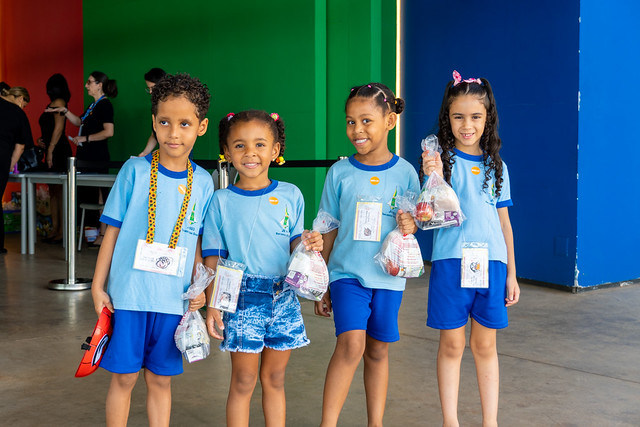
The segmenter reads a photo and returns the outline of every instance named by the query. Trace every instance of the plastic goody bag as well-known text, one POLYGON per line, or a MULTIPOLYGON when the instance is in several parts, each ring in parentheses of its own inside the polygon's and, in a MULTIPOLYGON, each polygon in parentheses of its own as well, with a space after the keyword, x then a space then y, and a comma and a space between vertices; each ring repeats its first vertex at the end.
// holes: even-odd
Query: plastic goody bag
MULTIPOLYGON (((305 298, 317 301, 321 300, 328 287, 329 281, 329 277, 327 267, 324 260, 319 252, 305 249, 303 242, 300 242, 292 253, 288 265, 288 271, 285 280, 297 294, 305 298)), ((313 222, 313 230, 325 234, 339 227, 340 222, 325 211, 320 210, 317 217, 313 222)))
MULTIPOLYGON (((424 263, 418 242, 413 234, 404 235, 397 227, 389 233, 383 242, 380 250, 374 257, 375 261, 381 266, 384 272, 390 275, 408 278, 413 278, 421 276, 424 271, 424 263)), ((399 209, 412 214, 415 209, 416 194, 409 192, 404 196, 398 196, 396 199, 399 209)))
MULTIPOLYGON (((457 195, 448 183, 437 173, 432 173, 423 187, 417 201, 414 216, 417 226, 423 230, 455 226, 460 226, 464 218, 457 195)), ((430 135, 422 141, 422 147, 423 151, 427 151, 429 155, 441 152, 436 135, 430 135)))
POLYGON ((220 258, 219 257, 217 266, 216 275, 214 283, 214 287, 209 306, 213 308, 231 313, 235 313, 240 292, 244 273, 246 269, 246 265, 242 263, 220 258))
MULTIPOLYGON (((190 363, 205 359, 210 353, 210 340, 207 331, 206 325, 200 313, 197 311, 187 311, 183 316, 174 334, 174 339, 177 347, 182 353, 185 359, 190 363)), ((204 291, 216 274, 214 270, 199 263, 196 267, 196 271, 191 285, 182 296, 182 300, 192 299, 196 297, 204 291)))

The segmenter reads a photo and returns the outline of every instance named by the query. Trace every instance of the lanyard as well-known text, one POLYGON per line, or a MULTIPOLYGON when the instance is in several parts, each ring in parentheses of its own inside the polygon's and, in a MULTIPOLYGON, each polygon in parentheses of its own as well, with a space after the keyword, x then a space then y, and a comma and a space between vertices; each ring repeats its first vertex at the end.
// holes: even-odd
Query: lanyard
MULTIPOLYGON (((150 179, 149 199, 148 216, 148 229, 146 239, 146 244, 153 244, 155 233, 155 227, 157 200, 157 181, 159 157, 159 151, 155 151, 152 157, 150 179)), ((179 215, 169 242, 169 247, 175 249, 188 208, 192 190, 193 174, 193 169, 190 161, 187 159, 187 187, 180 211, 179 215)))
POLYGON ((104 99, 106 95, 102 95, 102 96, 91 104, 85 112, 83 116, 81 118, 81 122, 85 122, 83 121, 90 115, 97 104, 98 103, 103 99, 104 99))

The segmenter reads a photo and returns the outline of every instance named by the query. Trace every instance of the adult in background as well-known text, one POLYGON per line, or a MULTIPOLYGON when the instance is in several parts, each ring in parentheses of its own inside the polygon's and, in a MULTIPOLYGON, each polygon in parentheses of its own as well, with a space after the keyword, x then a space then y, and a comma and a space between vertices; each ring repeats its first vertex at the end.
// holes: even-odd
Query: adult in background
MULTIPOLYGON (((65 107, 48 108, 44 112, 63 112, 64 116, 74 125, 80 127, 78 135, 70 140, 78 146, 76 156, 78 160, 106 162, 110 160, 108 140, 114 133, 114 110, 109 98, 115 98, 118 92, 116 81, 109 79, 105 73, 98 71, 94 71, 89 76, 85 85, 88 94, 95 100, 80 117, 74 114, 65 107)), ((83 203, 105 203, 109 189, 102 187, 95 188, 91 187, 78 187, 78 202, 83 203)), ((86 224, 92 226, 100 227, 100 234, 93 245, 98 247, 102 240, 106 226, 100 225, 98 220, 99 216, 95 211, 87 211, 86 224)), ((83 167, 78 170, 85 173, 108 173, 108 168, 92 167, 83 167)))
MULTIPOLYGON (((6 89, 8 85, 4 84, 2 88, 0 99, 0 195, 4 194, 10 171, 12 170, 25 149, 33 146, 33 140, 28 119, 22 108, 29 102, 29 93, 23 88, 6 89)), ((4 226, 0 226, 0 254, 5 254, 7 251, 4 246, 4 226)), ((2 203, 0 203, 0 217, 4 219, 4 213, 2 207, 2 203)))
MULTIPOLYGON (((41 131, 41 140, 46 149, 46 163, 48 171, 63 173, 67 171, 67 159, 73 154, 65 133, 66 121, 64 110, 56 113, 48 112, 43 112, 39 119, 39 123, 41 131)), ((70 93, 67 81, 62 74, 56 73, 49 78, 46 84, 46 91, 50 101, 46 109, 62 108, 66 110, 70 97, 70 93)), ((56 244, 62 242, 62 185, 49 185, 52 226, 51 232, 45 241, 56 244)))
MULTIPOLYGON (((146 86, 147 93, 151 94, 156 83, 166 75, 166 73, 163 69, 159 68, 151 68, 148 72, 144 74, 144 78, 146 86)), ((146 145, 144 149, 137 157, 143 157, 150 153, 155 147, 157 143, 157 140, 153 126, 149 137, 146 145)))

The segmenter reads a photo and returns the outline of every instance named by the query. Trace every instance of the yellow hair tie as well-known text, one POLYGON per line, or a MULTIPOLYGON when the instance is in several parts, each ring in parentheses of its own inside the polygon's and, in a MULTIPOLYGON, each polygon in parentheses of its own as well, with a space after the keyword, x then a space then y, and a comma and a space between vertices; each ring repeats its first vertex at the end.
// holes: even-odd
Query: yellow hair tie
POLYGON ((276 160, 278 165, 283 165, 285 162, 285 160, 283 156, 279 156, 276 160))
POLYGON ((225 156, 223 154, 219 154, 219 161, 222 162, 226 162, 225 156))

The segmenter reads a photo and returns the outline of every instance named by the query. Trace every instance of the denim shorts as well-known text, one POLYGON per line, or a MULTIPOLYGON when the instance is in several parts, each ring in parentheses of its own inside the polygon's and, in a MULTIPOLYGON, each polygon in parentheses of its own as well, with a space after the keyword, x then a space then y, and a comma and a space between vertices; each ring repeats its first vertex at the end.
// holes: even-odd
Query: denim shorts
POLYGON ((267 276, 244 274, 235 314, 224 312, 223 320, 224 324, 224 338, 220 346, 220 350, 225 351, 253 353, 261 353, 265 347, 281 351, 298 348, 309 344, 297 296, 284 281, 283 276, 267 276))

